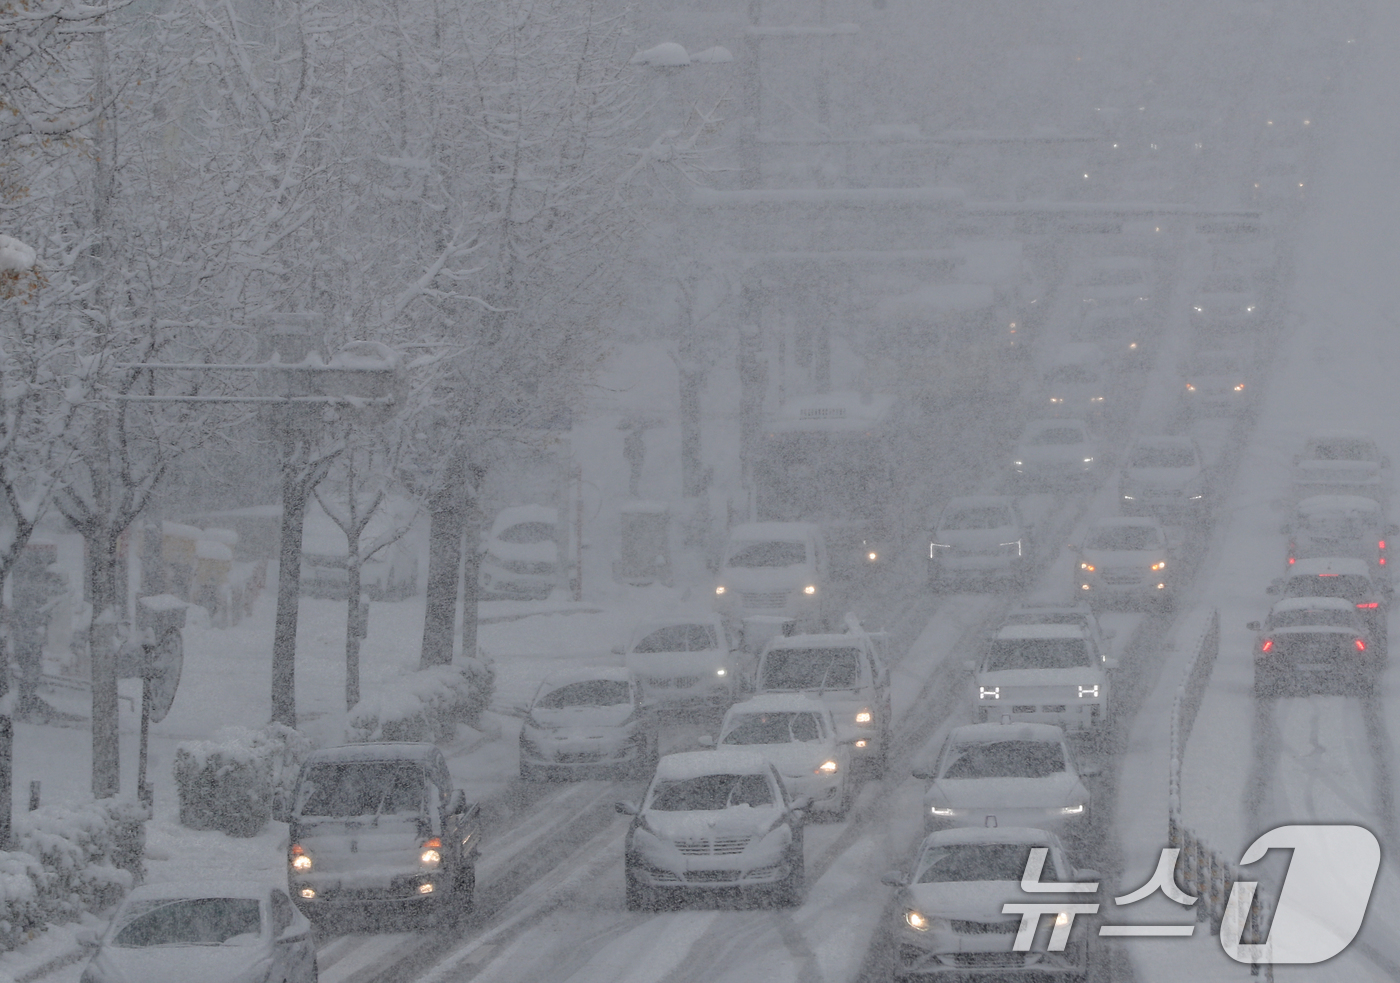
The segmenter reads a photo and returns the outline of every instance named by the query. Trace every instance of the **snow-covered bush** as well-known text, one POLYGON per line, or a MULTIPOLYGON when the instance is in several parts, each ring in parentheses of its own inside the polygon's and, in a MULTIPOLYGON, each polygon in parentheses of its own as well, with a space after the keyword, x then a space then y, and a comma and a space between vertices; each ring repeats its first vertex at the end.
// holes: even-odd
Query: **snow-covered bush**
POLYGON ((146 811, 133 803, 107 799, 75 806, 53 805, 14 817, 14 852, 0 852, 0 950, 13 948, 45 924, 77 920, 85 912, 97 912, 115 903, 141 875, 146 811))
POLYGON ((180 824, 192 829, 217 829, 236 836, 252 836, 261 830, 271 816, 274 800, 280 795, 290 796, 302 760, 312 748, 308 739, 298 731, 275 723, 258 730, 235 726, 219 729, 212 740, 183 742, 176 748, 175 776, 179 793, 180 824))
POLYGON ((494 691, 494 667, 490 660, 468 659, 451 665, 433 667, 403 674, 384 683, 351 710, 346 735, 347 742, 390 741, 434 741, 451 739, 459 722, 477 724, 494 691))

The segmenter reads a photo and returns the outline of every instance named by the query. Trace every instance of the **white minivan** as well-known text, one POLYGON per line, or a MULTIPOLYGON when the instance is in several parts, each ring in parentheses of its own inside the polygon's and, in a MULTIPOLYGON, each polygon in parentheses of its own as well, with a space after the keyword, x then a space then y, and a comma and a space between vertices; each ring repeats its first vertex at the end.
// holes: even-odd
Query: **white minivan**
POLYGON ((767 616, 793 622, 796 628, 821 631, 829 619, 828 602, 830 582, 825 544, 819 527, 811 523, 791 522, 761 522, 737 525, 730 531, 714 597, 715 611, 733 625, 755 616, 767 616))

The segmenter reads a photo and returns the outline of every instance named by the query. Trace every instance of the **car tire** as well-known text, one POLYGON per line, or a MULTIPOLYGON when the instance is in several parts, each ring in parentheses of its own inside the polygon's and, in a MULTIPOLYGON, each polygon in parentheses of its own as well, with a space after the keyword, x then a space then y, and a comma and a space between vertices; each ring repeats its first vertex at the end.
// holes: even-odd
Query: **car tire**
POLYGON ((800 907, 805 899, 805 854, 800 836, 793 838, 795 839, 788 859, 791 869, 789 875, 779 884, 775 893, 775 902, 782 907, 800 907))
POLYGON ((654 911, 657 907, 654 892, 649 888, 639 883, 631 872, 627 871, 625 875, 625 906, 628 911, 638 912, 647 911, 654 911))

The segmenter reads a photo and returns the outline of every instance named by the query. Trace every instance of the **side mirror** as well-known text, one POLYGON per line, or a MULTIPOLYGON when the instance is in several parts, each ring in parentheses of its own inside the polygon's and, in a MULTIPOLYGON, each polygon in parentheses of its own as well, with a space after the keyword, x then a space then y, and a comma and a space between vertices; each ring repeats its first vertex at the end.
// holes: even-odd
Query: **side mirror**
POLYGON ((637 804, 628 802, 619 801, 615 805, 616 812, 623 815, 636 816, 639 814, 640 810, 637 804))
POLYGON ((466 807, 464 790, 460 789, 454 789, 449 795, 445 813, 450 816, 457 816, 464 812, 466 807))
POLYGON ((919 780, 930 781, 934 779, 935 777, 934 773, 922 768, 921 769, 917 769, 912 772, 912 777, 919 780))
POLYGON ((1079 768, 1078 773, 1081 778, 1088 777, 1098 777, 1102 775, 1103 769, 1101 765, 1094 764, 1079 768))
POLYGON ((1257 632, 1262 630, 1261 622, 1257 621, 1251 621, 1246 624, 1247 631, 1248 630, 1257 632))
POLYGON ((890 871, 881 876, 881 883, 891 886, 898 887, 903 887, 908 885, 909 881, 908 875, 900 871, 890 871))
POLYGON ((704 734, 697 739, 697 743, 702 747, 707 748, 713 748, 718 744, 714 735, 704 734))

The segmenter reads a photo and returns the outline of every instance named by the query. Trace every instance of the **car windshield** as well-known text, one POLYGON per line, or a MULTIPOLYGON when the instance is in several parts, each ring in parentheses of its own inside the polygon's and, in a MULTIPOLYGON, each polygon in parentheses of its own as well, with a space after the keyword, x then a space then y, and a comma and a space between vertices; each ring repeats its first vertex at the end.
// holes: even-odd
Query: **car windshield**
POLYGON ((727 566, 742 568, 786 567, 805 564, 807 557, 806 545, 802 542, 780 541, 772 541, 759 543, 738 544, 732 551, 727 562, 727 566))
POLYGON ((719 648, 713 626, 702 624, 679 624, 658 629, 648 633, 634 645, 632 652, 642 654, 707 651, 719 648))
POLYGON ((1378 457, 1375 446, 1369 440, 1347 439, 1311 441, 1307 456, 1315 460, 1332 461, 1376 461, 1378 457))
POLYGON ((1085 443, 1085 435, 1083 431, 1077 428, 1069 427, 1051 427, 1032 435, 1029 442, 1034 446, 1070 446, 1085 443))
POLYGON ((824 689, 852 689, 860 686, 860 651, 855 648, 820 647, 816 648, 773 648, 763 658, 761 689, 769 691, 824 689))
POLYGON ((354 817, 387 814, 418 815, 423 810, 425 782, 423 772, 417 763, 409 761, 324 763, 311 765, 303 776, 300 787, 298 813, 303 816, 332 817, 354 817))
POLYGON ((1379 523, 1373 518, 1341 515, 1309 516, 1300 525, 1300 535, 1315 539, 1340 540, 1370 539, 1378 537, 1379 523))
POLYGON ((761 774, 713 774, 673 780, 657 780, 647 807, 652 810, 669 812, 716 811, 743 805, 758 807, 774 805, 774 794, 767 779, 761 774))
POLYGON ((720 743, 727 745, 761 745, 816 741, 822 738, 822 730, 816 714, 808 712, 772 712, 736 715, 731 722, 720 743))
POLYGON ((947 510, 939 523, 939 528, 953 531, 974 530, 984 530, 1010 526, 1016 524, 1007 506, 989 506, 967 507, 947 510))
POLYGON ((1245 293, 1251 290, 1250 281, 1244 276, 1237 274, 1214 274, 1204 281, 1201 288, 1201 292, 1206 294, 1215 293, 1245 293))
POLYGON ((561 709, 573 707, 589 707, 612 706, 632 703, 631 686, 624 680, 595 679, 568 683, 543 694, 536 699, 534 707, 545 709, 561 709))
MULTIPOLYGON (((916 883, 936 883, 982 881, 1002 881, 1019 882, 1024 872, 1031 847, 1026 844, 1010 843, 930 845, 921 858, 916 879, 916 883)), ((1045 875, 1044 880, 1053 879, 1045 875)))
POLYGON ((1102 526, 1091 530, 1085 541, 1085 548, 1091 550, 1148 550, 1160 547, 1162 543, 1161 533, 1156 527, 1150 526, 1122 525, 1124 526, 1102 526))
POLYGON ((1098 381, 1098 373, 1088 366, 1078 365, 1067 365, 1051 369, 1046 376, 1046 381, 1052 385, 1064 385, 1091 384, 1098 381))
POLYGON ((1356 575, 1333 575, 1314 575, 1293 577, 1289 579, 1285 596, 1292 597, 1333 597, 1355 600, 1371 593, 1369 579, 1356 575))
POLYGON ((1245 364, 1243 360, 1235 357, 1220 356, 1211 358, 1201 358, 1194 361, 1190 367, 1190 373, 1206 376, 1235 376, 1242 375, 1245 370, 1245 364))
POLYGON ((987 669, 991 671, 1032 669, 1060 669, 1086 667, 1094 665, 1088 645, 1083 639, 1071 638, 1051 638, 1047 639, 1000 639, 993 641, 987 660, 987 669))
POLYGON ((1088 627, 1089 619, 1087 615, 1073 612, 1014 612, 1007 615, 1003 623, 1010 625, 1041 624, 1053 625, 1058 624, 1068 624, 1088 627))
POLYGON ((247 944, 256 942, 262 931, 259 900, 244 898, 195 898, 134 903, 123 914, 127 916, 125 923, 114 936, 111 945, 124 948, 139 948, 173 945, 202 945, 247 944))
POLYGON ((1066 771, 1066 765, 1063 750, 1059 744, 1046 741, 1004 741, 964 743, 955 745, 948 754, 940 777, 946 779, 1018 778, 1041 778, 1066 771))
POLYGON ((1132 468, 1189 468, 1197 463, 1194 450, 1188 447, 1167 447, 1139 446, 1133 450, 1128 466, 1132 468))
POLYGON ((500 532, 495 538, 502 542, 517 544, 526 544, 548 542, 554 542, 556 531, 554 525, 550 523, 539 521, 528 521, 514 524, 500 532))
POLYGON ((1309 627, 1341 627, 1352 628, 1357 627, 1358 621, 1355 610, 1341 610, 1329 609, 1313 610, 1287 610, 1274 612, 1269 619, 1270 628, 1309 627))

